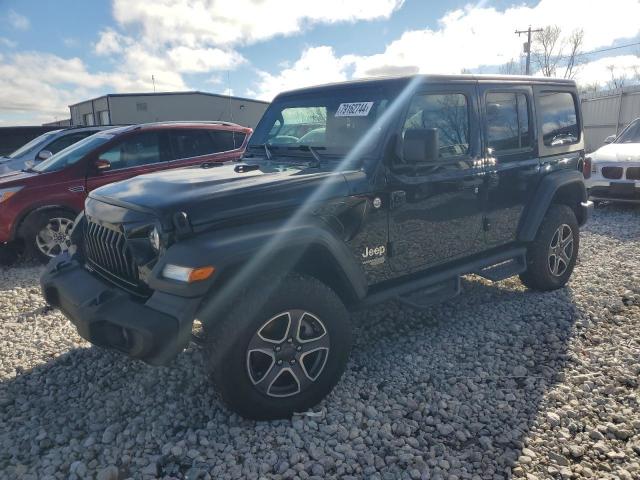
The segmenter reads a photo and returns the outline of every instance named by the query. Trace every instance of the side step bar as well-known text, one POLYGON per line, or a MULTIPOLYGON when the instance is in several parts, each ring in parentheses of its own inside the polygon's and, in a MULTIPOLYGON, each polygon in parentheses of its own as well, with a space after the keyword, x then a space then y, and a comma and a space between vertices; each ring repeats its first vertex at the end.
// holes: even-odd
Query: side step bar
POLYGON ((493 255, 468 262, 440 271, 426 274, 417 278, 397 284, 390 285, 369 293, 355 308, 357 310, 366 308, 393 299, 397 300, 406 305, 421 309, 436 303, 453 297, 461 291, 459 276, 473 273, 494 281, 501 280, 522 272, 526 270, 526 247, 517 247, 493 255))

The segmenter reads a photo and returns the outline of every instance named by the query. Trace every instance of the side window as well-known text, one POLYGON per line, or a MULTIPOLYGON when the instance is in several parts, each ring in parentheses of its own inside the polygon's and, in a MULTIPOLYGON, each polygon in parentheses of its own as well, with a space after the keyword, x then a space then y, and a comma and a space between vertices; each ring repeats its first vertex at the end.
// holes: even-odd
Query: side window
POLYGON ((96 132, 82 132, 80 133, 70 134, 59 138, 47 145, 44 149, 49 151, 54 154, 83 139, 96 132))
POLYGON ((544 145, 552 147, 572 144, 580 141, 580 135, 577 118, 576 106, 573 95, 568 92, 562 92, 544 91, 538 95, 538 99, 542 120, 542 132, 544 145))
POLYGON ((126 139, 100 155, 100 159, 108 160, 111 164, 111 170, 135 167, 159 162, 166 159, 166 149, 161 148, 160 135, 158 132, 143 132, 145 133, 135 134, 126 139))
POLYGON ((496 152, 526 149, 531 147, 532 143, 529 125, 529 109, 527 96, 521 93, 487 93, 486 98, 486 122, 488 146, 496 152))
POLYGON ((428 94, 418 95, 413 98, 402 131, 403 138, 407 129, 415 129, 434 128, 438 130, 440 157, 442 159, 469 154, 469 114, 467 98, 462 94, 454 93, 452 94, 428 94))
POLYGON ((244 142, 246 135, 241 132, 210 130, 210 134, 213 140, 214 146, 214 150, 212 153, 226 152, 240 148, 244 142))
POLYGON ((209 154, 215 151, 213 139, 207 130, 180 129, 171 131, 173 153, 176 159, 180 159, 196 157, 209 154))

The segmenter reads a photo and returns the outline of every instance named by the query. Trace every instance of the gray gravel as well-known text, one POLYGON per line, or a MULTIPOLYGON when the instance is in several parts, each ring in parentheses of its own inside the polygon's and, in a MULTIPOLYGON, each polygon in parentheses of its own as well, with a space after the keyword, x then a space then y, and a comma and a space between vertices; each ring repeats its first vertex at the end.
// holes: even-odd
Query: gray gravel
POLYGON ((243 420, 221 406, 201 370, 201 349, 192 346, 169 368, 155 368, 91 346, 81 340, 60 312, 46 310, 36 284, 40 267, 23 265, 0 272, 0 478, 96 478, 101 480, 130 478, 409 478, 413 479, 584 478, 640 479, 640 209, 608 206, 598 211, 583 235, 580 262, 568 288, 547 294, 527 292, 515 278, 494 285, 474 277, 465 278, 463 296, 425 312, 416 312, 392 302, 355 316, 357 342, 345 377, 313 416, 295 416, 292 420, 260 423, 243 420))

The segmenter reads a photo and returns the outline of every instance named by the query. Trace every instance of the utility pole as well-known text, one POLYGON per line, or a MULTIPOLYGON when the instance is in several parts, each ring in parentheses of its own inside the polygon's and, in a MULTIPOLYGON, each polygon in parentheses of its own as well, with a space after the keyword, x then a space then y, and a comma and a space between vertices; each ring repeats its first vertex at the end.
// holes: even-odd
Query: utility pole
POLYGON ((531 45, 531 41, 532 33, 542 32, 544 29, 538 29, 532 30, 530 25, 527 30, 516 30, 515 33, 519 35, 527 33, 527 41, 524 45, 524 50, 527 55, 526 60, 526 75, 530 75, 530 67, 531 45))
POLYGON ((151 77, 152 78, 153 88, 154 93, 156 92, 155 83, 155 79, 153 74, 151 77))

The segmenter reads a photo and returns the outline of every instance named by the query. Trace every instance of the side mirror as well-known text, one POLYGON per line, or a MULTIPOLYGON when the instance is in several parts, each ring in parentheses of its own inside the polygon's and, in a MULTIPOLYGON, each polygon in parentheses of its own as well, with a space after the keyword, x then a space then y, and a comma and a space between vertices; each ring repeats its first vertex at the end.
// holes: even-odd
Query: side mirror
POLYGON ((616 135, 609 135, 611 136, 607 136, 604 140, 604 143, 607 144, 613 143, 616 138, 616 135))
POLYGON ((94 164, 95 168, 99 171, 103 171, 108 170, 111 168, 111 164, 108 160, 102 159, 97 159, 94 164))
POLYGON ((437 128, 428 128, 424 129, 409 129, 405 131, 403 142, 403 158, 406 163, 411 164, 416 164, 434 162, 439 159, 439 137, 437 128))
POLYGON ((45 150, 41 150, 37 155, 36 159, 41 161, 49 158, 53 155, 51 151, 45 150))

